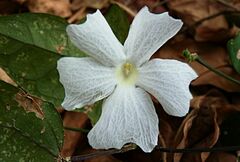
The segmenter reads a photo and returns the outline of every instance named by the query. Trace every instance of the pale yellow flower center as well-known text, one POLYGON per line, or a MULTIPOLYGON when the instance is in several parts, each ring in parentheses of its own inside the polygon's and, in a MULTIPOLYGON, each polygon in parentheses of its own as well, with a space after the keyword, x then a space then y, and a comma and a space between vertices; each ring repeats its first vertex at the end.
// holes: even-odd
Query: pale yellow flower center
POLYGON ((124 85, 133 85, 135 84, 138 77, 138 71, 134 64, 133 64, 129 62, 125 62, 125 63, 118 67, 117 66, 116 73, 117 79, 119 84, 124 85))

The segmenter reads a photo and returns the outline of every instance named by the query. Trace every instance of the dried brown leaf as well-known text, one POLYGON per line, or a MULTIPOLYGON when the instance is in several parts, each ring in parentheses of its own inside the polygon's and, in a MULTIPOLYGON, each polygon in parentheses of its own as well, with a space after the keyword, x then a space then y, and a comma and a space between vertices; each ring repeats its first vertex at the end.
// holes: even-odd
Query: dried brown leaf
POLYGON ((207 158, 206 162, 237 162, 237 158, 236 155, 230 153, 224 152, 214 152, 216 153, 211 153, 211 155, 207 158))
POLYGON ((0 80, 5 81, 5 82, 15 86, 18 86, 16 84, 7 74, 1 67, 0 70, 0 80))
MULTIPOLYGON (((194 109, 186 118, 182 124, 182 127, 180 127, 180 131, 176 137, 176 141, 180 141, 177 145, 176 149, 177 148, 192 148, 207 147, 211 147, 215 145, 218 139, 219 135, 219 127, 217 121, 217 114, 215 109, 207 107, 202 107, 199 109, 194 109)), ((192 153, 186 154, 188 153, 180 154, 180 153, 174 155, 174 161, 183 161, 181 162, 188 161, 201 162, 205 161, 209 154, 210 153, 192 153)))
POLYGON ((71 6, 72 10, 78 10, 80 8, 90 8, 97 9, 101 9, 105 7, 109 6, 109 1, 111 0, 80 0, 82 1, 78 0, 73 0, 71 6))
MULTIPOLYGON (((84 143, 83 139, 84 135, 83 133, 69 130, 65 130, 64 133, 64 143, 63 147, 61 151, 61 156, 63 157, 67 157, 72 156, 75 151, 76 148, 81 146, 81 144, 85 144, 84 143), (79 144, 80 142, 80 146, 79 144)), ((63 125, 66 127, 77 128, 85 128, 88 122, 88 118, 86 114, 77 112, 72 112, 68 111, 70 112, 65 112, 63 121, 63 125)))
POLYGON ((207 21, 202 21, 203 19, 210 17, 223 11, 228 11, 229 9, 230 8, 216 1, 208 0, 171 0, 168 4, 170 9, 174 11, 184 22, 188 27, 192 27, 195 29, 193 29, 195 33, 195 40, 200 41, 219 41, 224 40, 232 36, 235 34, 234 30, 228 25, 227 21, 223 15, 217 16, 213 18, 206 20, 207 21), (200 22, 201 21, 200 25, 196 25, 196 23, 200 22))
POLYGON ((69 0, 27 0, 27 5, 30 11, 32 12, 43 13, 47 13, 63 17, 68 17, 72 14, 71 11, 70 4, 69 0))
MULTIPOLYGON (((195 109, 198 109, 202 107, 210 107, 216 109, 217 115, 217 121, 219 124, 230 114, 234 112, 240 111, 240 105, 239 101, 237 102, 233 102, 233 100, 228 101, 230 100, 226 97, 227 94, 225 94, 216 89, 210 89, 206 94, 199 96, 195 96, 191 101, 191 107, 195 109)), ((228 94, 233 98, 232 96, 234 96, 238 101, 240 96, 233 94, 232 95, 228 94)))

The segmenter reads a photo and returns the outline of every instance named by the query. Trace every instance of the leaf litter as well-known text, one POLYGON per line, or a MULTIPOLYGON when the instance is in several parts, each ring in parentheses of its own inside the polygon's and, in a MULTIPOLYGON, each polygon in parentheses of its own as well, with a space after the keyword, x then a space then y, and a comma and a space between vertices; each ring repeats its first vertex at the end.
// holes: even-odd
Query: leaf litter
MULTIPOLYGON (((153 57, 156 58, 168 58, 186 61, 181 55, 182 51, 187 48, 191 51, 196 52, 207 62, 215 68, 239 80, 240 76, 234 69, 230 61, 226 47, 226 41, 235 36, 239 29, 234 23, 229 23, 225 13, 232 13, 239 12, 240 8, 240 1, 216 0, 217 1, 205 0, 201 1, 195 0, 182 0, 164 1, 150 0, 151 1, 142 0, 138 1, 132 0, 125 1, 119 0, 115 2, 121 3, 124 11, 129 10, 136 13, 143 5, 148 5, 152 11, 157 12, 169 11, 174 16, 180 18, 184 21, 185 25, 182 31, 159 50, 153 57)), ((168 116, 162 109, 159 103, 155 103, 160 122, 160 131, 159 144, 167 148, 183 148, 220 147, 224 145, 221 142, 221 125, 226 119, 231 118, 232 114, 239 112, 240 108, 239 96, 240 87, 218 76, 201 65, 193 61, 190 65, 200 76, 192 82, 191 87, 194 97, 191 102, 191 111, 185 118, 179 118, 168 116)), ((136 161, 151 162, 162 161, 166 162, 177 161, 186 162, 190 161, 199 162, 226 162, 224 161, 232 162, 237 160, 237 153, 226 151, 215 152, 167 153, 162 152, 157 149, 150 154, 145 154, 138 149, 136 150, 114 155, 105 155, 93 158, 85 161, 91 162, 136 161)), ((17 0, 18 4, 13 4, 21 9, 27 10, 26 7, 31 12, 41 12, 53 14, 66 18, 70 23, 77 22, 90 12, 97 8, 107 12, 112 2, 107 0, 99 1, 86 1, 80 2, 79 0, 54 2, 54 0, 48 1, 39 1, 33 4, 30 0, 17 0), (57 5, 50 4, 55 2, 57 5)), ((94 153, 96 150, 91 149, 87 142, 86 133, 64 130, 65 138, 63 147, 61 152, 61 156, 66 157, 83 154, 94 153)), ((79 128, 91 128, 91 123, 85 113, 78 112, 69 112, 61 111, 64 126, 79 128)), ((38 118, 42 119, 44 115, 39 105, 41 103, 38 99, 27 96, 22 92, 15 97, 19 104, 28 112, 34 112, 38 118)), ((0 79, 13 84, 15 83, 1 71, 0 79)), ((15 10, 5 10, 5 14, 19 13, 15 10)), ((1 2, 8 8, 10 4, 1 2)), ((129 21, 133 17, 129 15, 129 21)), ((62 51, 61 46, 57 49, 62 51)))

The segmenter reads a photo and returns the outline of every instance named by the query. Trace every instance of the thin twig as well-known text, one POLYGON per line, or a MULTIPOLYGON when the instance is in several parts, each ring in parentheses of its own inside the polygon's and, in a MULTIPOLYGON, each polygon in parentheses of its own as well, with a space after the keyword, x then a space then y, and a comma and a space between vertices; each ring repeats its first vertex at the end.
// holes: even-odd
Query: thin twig
POLYGON ((230 3, 229 3, 224 0, 217 0, 217 2, 221 3, 223 5, 236 11, 240 11, 240 9, 230 3))
POLYGON ((240 14, 240 11, 222 11, 217 13, 216 13, 207 17, 205 17, 203 18, 191 25, 182 29, 181 32, 182 33, 186 32, 190 29, 194 28, 200 25, 205 21, 215 18, 222 15, 231 14, 240 14))
POLYGON ((80 9, 68 19, 68 23, 73 23, 74 21, 82 19, 85 15, 84 14, 84 13, 86 9, 85 7, 84 7, 80 9))
POLYGON ((98 151, 93 153, 83 155, 73 156, 69 159, 72 159, 69 161, 74 162, 75 162, 84 160, 100 156, 106 155, 110 155, 119 153, 123 153, 128 151, 136 149, 136 145, 134 144, 130 144, 125 146, 121 149, 111 149, 102 151, 98 151))

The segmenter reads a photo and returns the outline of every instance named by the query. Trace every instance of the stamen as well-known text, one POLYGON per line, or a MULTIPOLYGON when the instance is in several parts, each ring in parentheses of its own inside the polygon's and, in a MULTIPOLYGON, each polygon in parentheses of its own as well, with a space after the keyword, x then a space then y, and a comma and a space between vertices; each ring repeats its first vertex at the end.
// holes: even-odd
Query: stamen
POLYGON ((130 73, 131 74, 133 70, 133 65, 130 63, 125 63, 124 65, 123 63, 122 70, 123 74, 125 77, 129 77, 130 73))
POLYGON ((134 64, 127 62, 125 62, 125 63, 121 65, 116 68, 116 76, 119 84, 124 85, 134 85, 136 83, 138 76, 138 71, 134 64))

